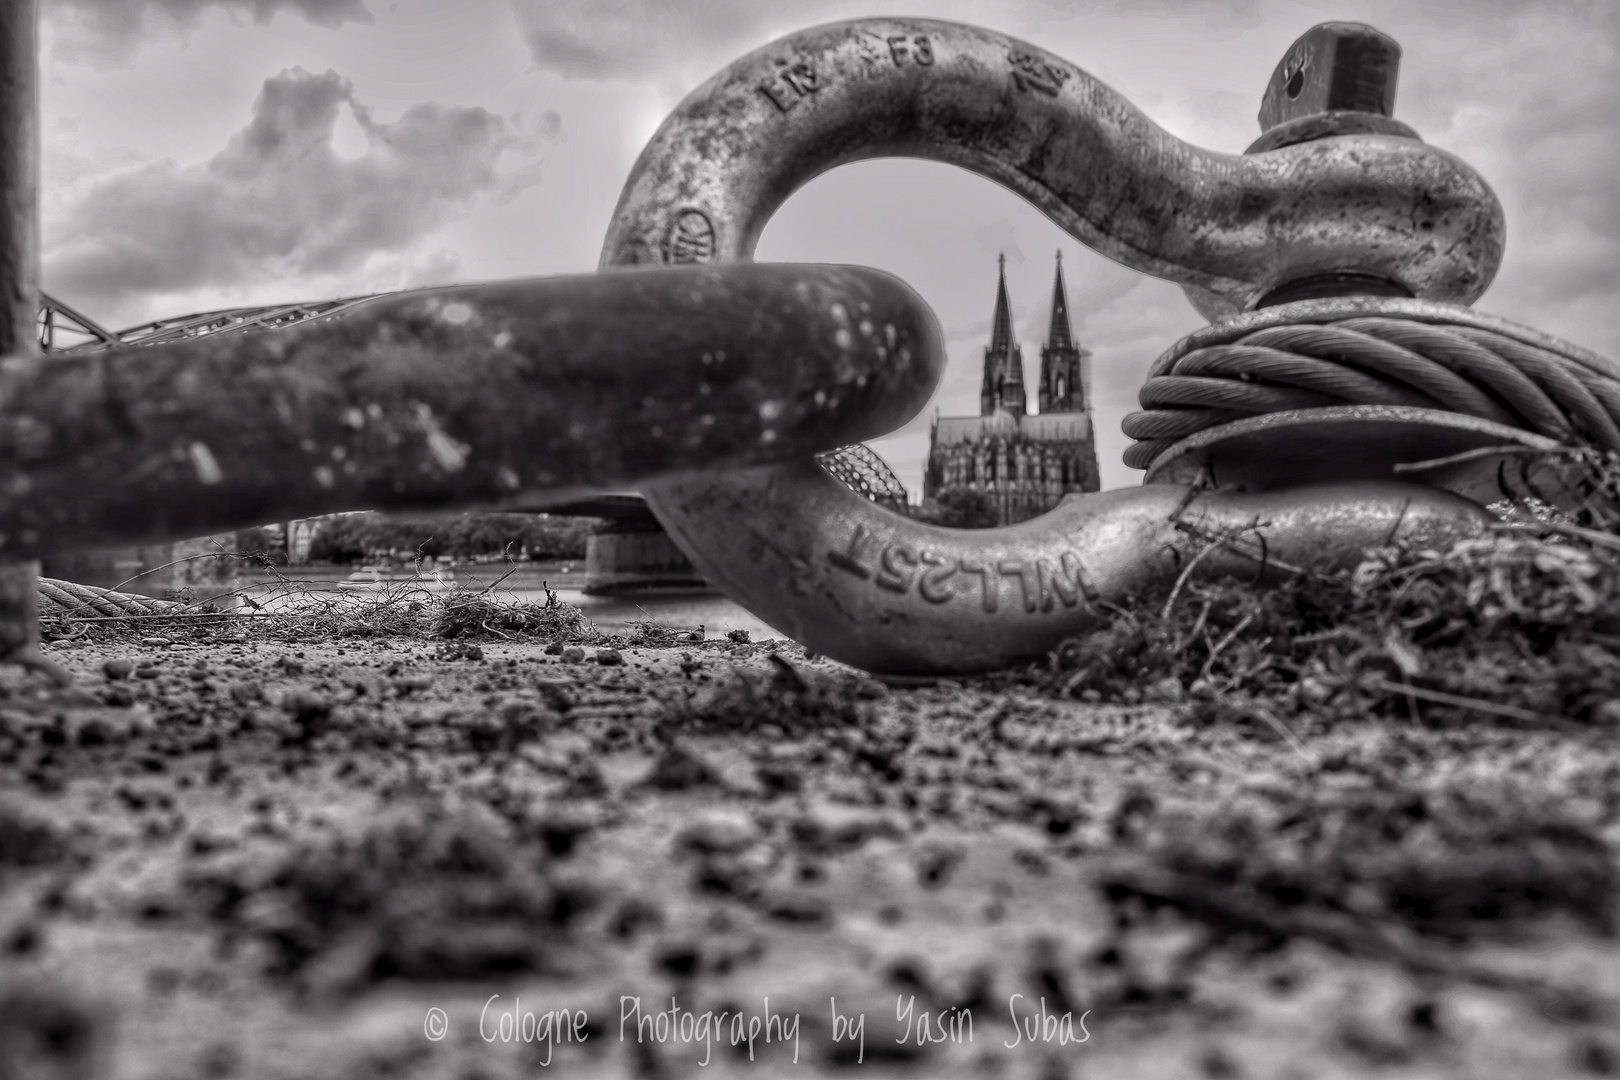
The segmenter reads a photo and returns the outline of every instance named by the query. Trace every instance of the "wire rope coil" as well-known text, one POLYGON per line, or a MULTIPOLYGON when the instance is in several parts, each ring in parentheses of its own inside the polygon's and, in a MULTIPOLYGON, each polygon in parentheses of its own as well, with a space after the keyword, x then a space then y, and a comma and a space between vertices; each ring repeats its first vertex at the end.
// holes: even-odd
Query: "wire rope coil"
POLYGON ((41 614, 47 617, 78 616, 117 618, 132 615, 175 615, 188 613, 187 605, 179 602, 163 600, 55 579, 41 578, 39 582, 39 605, 41 614))
POLYGON ((1127 415, 1121 427, 1136 442, 1124 453, 1127 466, 1146 469, 1181 439, 1217 425, 1272 412, 1349 405, 1400 405, 1454 412, 1528 431, 1563 442, 1584 442, 1606 451, 1620 452, 1620 365, 1589 350, 1516 323, 1451 304, 1389 297, 1346 297, 1289 303, 1222 320, 1180 340, 1156 360, 1138 398, 1144 410, 1127 415))

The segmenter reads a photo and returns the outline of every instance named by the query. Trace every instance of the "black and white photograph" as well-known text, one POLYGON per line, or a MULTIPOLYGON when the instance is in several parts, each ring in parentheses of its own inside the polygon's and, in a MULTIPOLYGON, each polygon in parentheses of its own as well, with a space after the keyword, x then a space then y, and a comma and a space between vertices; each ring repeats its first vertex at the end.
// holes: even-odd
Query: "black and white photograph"
POLYGON ((1473 1080, 1620 1077, 1620 5, 1604 0, 157 0, 0 0, 0 1080, 515 1080, 532 1077, 1075 1080, 1473 1080))

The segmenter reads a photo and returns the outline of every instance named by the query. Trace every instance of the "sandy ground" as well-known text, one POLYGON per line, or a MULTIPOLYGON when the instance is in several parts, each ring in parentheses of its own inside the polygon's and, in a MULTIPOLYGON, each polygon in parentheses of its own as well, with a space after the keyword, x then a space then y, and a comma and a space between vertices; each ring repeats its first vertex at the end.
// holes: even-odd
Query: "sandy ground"
POLYGON ((236 641, 204 631, 163 644, 129 640, 50 647, 103 705, 65 708, 7 672, 0 728, 0 1077, 279 1078, 626 1076, 1344 1077, 1620 1076, 1620 948, 1615 941, 1620 755, 1613 732, 1436 731, 1385 722, 1299 730, 1303 752, 1264 727, 1214 723, 1196 705, 1090 705, 967 684, 889 689, 785 643, 621 650, 619 664, 573 661, 521 643, 236 641))

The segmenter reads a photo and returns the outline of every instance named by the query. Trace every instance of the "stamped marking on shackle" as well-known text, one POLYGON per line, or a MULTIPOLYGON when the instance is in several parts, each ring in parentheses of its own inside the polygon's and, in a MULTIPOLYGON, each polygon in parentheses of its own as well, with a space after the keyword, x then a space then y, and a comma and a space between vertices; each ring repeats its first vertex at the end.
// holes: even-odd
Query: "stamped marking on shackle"
POLYGON ((876 65, 890 65, 902 69, 909 64, 923 67, 934 66, 935 56, 932 39, 928 34, 884 34, 867 30, 862 32, 856 43, 860 58, 870 67, 876 65))
POLYGON ((896 68, 904 67, 909 56, 918 66, 931 66, 934 61, 931 41, 927 35, 889 35, 885 40, 896 68))
POLYGON ((959 592, 951 580, 959 574, 979 578, 977 589, 983 610, 991 615, 999 611, 1002 582, 1008 578, 1017 580, 1025 613, 1054 612, 1060 602, 1064 609, 1076 608, 1083 600, 1088 604, 1101 596, 1086 572, 1078 552, 1064 550, 1058 558, 1006 559, 988 563, 967 559, 952 560, 940 553, 898 541, 882 543, 865 524, 858 525, 846 549, 827 552, 829 565, 895 594, 906 595, 915 584, 918 595, 930 604, 939 605, 970 596, 973 586, 959 592))
POLYGON ((705 264, 714 262, 717 248, 715 229, 710 219, 703 211, 689 207, 677 214, 671 225, 665 246, 665 262, 675 264, 705 264))
POLYGON ((798 57, 791 61, 777 60, 780 69, 774 76, 759 83, 756 88, 781 114, 785 114, 798 105, 801 100, 819 91, 825 85, 811 60, 803 57, 798 57))
POLYGON ((1013 80, 1018 89, 1025 92, 1034 91, 1055 98, 1060 92, 1064 83, 1072 76, 1070 72, 1033 54, 1015 50, 1008 53, 1008 59, 1013 68, 1013 80))

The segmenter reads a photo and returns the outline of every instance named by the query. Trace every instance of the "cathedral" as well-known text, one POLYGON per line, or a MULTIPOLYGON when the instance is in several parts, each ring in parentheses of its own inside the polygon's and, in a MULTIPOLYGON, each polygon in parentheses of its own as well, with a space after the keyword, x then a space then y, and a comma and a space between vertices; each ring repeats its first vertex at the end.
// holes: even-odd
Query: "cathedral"
POLYGON ((966 488, 985 492, 1004 525, 1026 520, 1050 510, 1068 493, 1096 491, 1100 488, 1090 408, 1090 352, 1077 346, 1071 330, 1059 252, 1055 276, 1048 339, 1041 351, 1041 372, 1036 396, 1039 413, 1029 413, 1021 348, 1013 334, 1002 255, 990 343, 985 350, 980 416, 936 418, 932 428, 930 450, 924 481, 925 499, 966 488))

